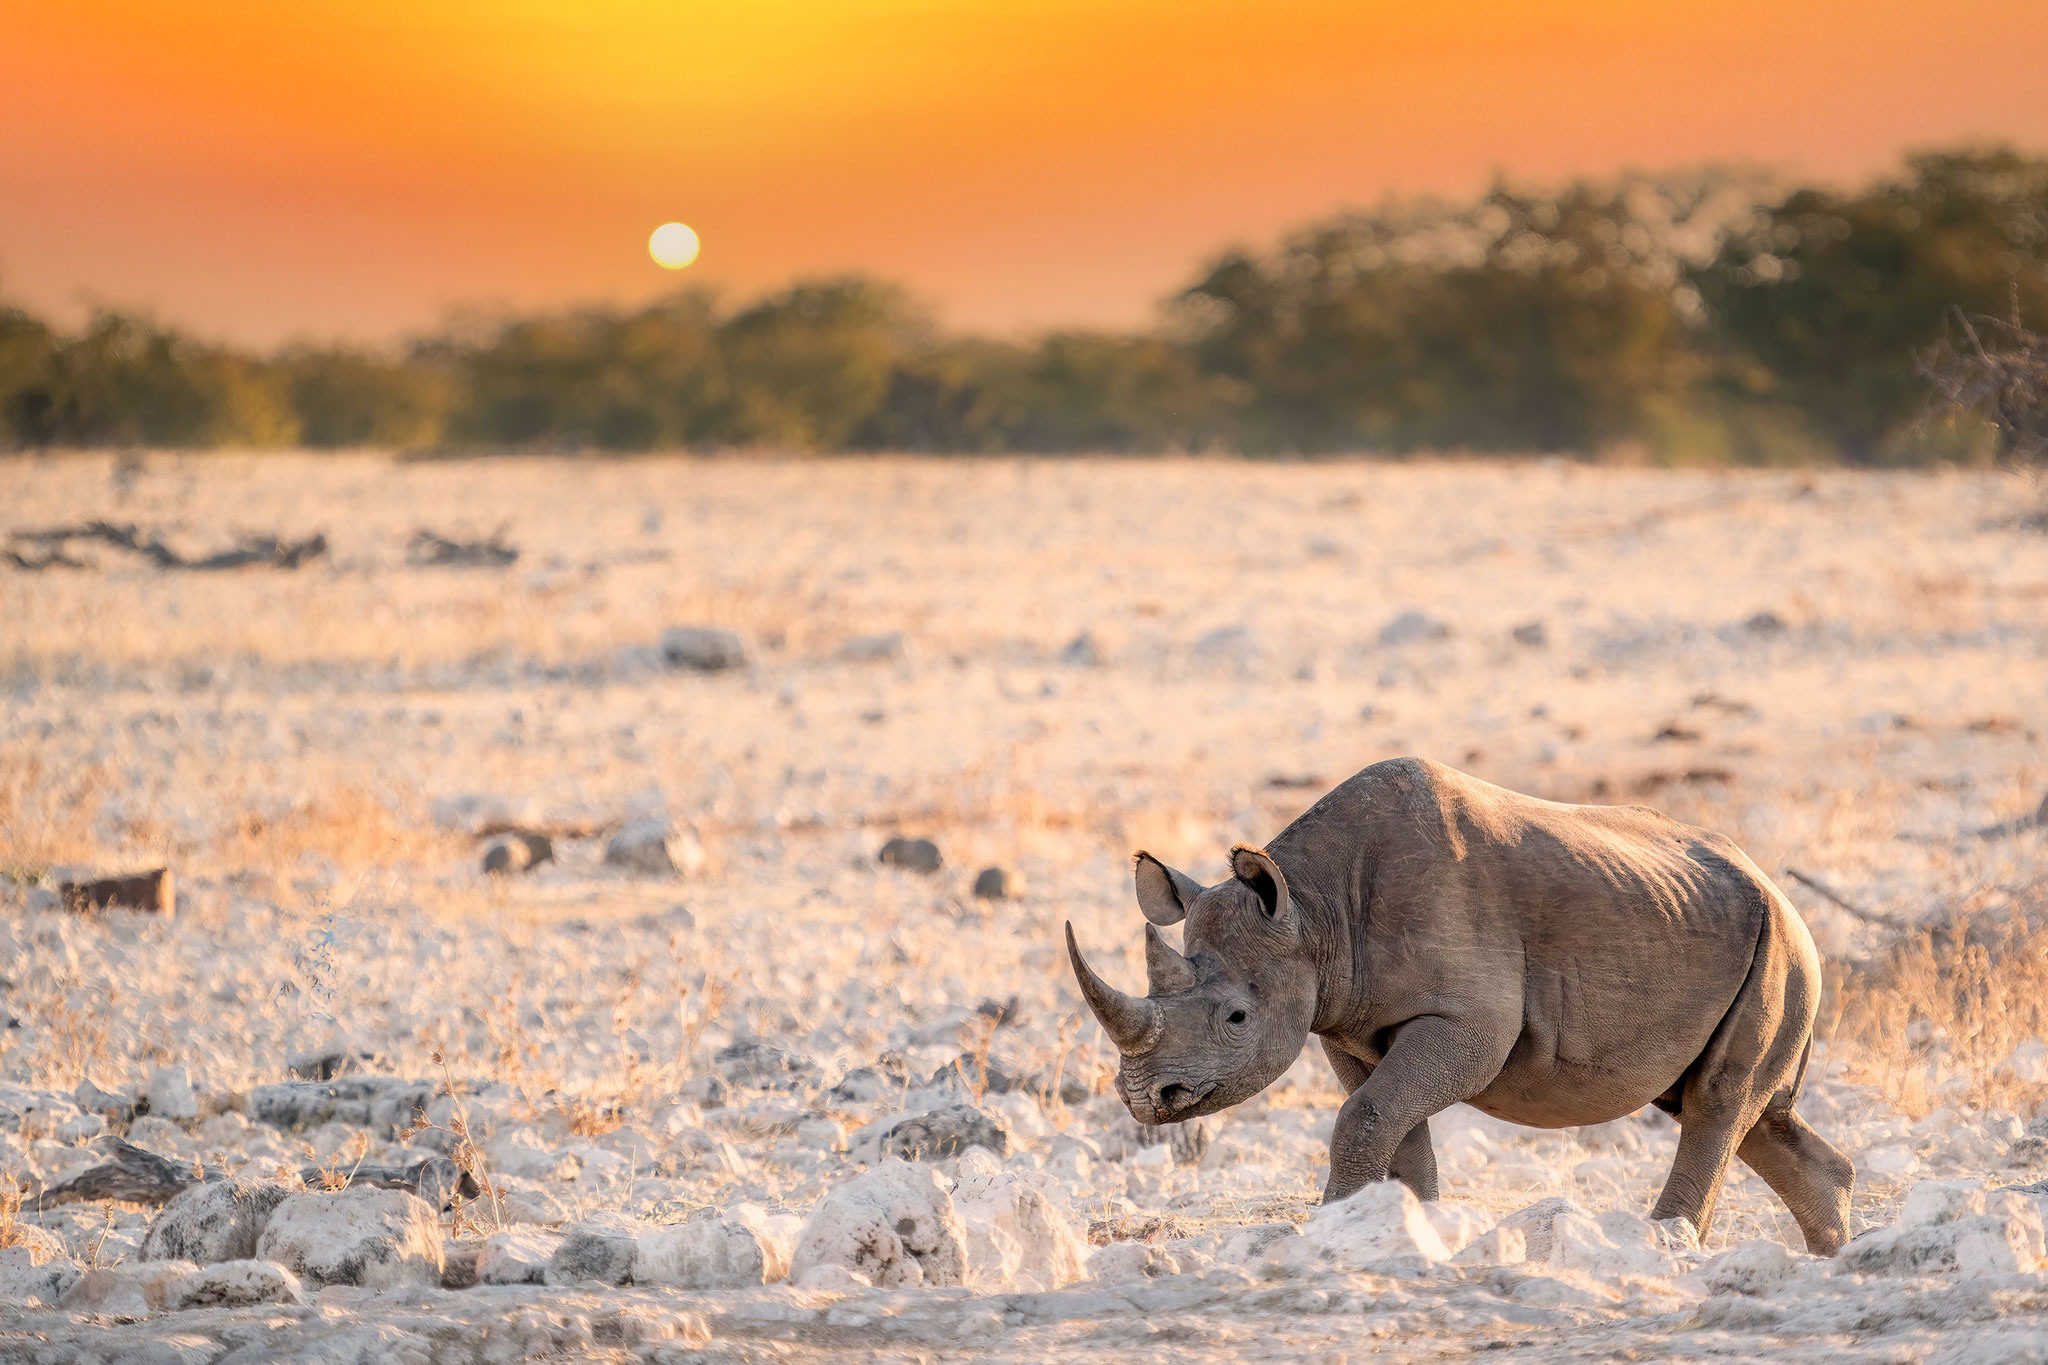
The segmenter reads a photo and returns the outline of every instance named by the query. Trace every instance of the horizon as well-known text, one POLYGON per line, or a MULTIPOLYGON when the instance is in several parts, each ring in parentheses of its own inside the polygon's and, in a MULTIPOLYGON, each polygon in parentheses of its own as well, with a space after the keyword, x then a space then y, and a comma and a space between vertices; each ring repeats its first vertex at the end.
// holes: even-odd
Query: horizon
POLYGON ((0 121, 19 131, 0 150, 0 295, 70 328, 98 303, 237 345, 394 341, 445 326, 458 314, 642 306, 680 287, 709 287, 729 304, 815 275, 864 274, 902 284, 945 331, 1007 334, 1148 324, 1161 300, 1233 245, 1263 249, 1297 224, 1393 198, 1472 195, 1497 176, 1533 185, 1725 164, 1843 185, 1867 180, 1915 149, 1972 142, 2048 148, 2048 105, 2028 97, 2030 56, 2048 46, 2048 10, 2005 0, 1946 7, 1935 44, 1927 6, 1819 4, 1791 16, 1759 4, 1683 4, 1649 17, 1609 0, 1536 16, 1495 0, 1464 0, 1425 15, 1314 2, 1248 26, 1228 4, 979 7, 969 13, 925 0, 778 3, 677 13, 645 2, 574 8, 527 0, 511 7, 308 4, 279 14, 229 0, 197 19, 126 0, 95 6, 30 0, 0 61, 0 121), (647 259, 647 232, 673 218, 703 235, 699 263, 670 273, 647 259))

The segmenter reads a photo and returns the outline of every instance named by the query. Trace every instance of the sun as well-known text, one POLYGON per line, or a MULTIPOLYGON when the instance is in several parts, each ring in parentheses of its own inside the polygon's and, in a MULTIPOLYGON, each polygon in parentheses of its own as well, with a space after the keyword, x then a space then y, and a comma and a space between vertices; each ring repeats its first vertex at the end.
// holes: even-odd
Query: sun
POLYGON ((700 241, 696 232, 687 225, 677 222, 669 222, 658 227, 650 236, 648 247, 652 259, 663 268, 673 270, 684 268, 693 262, 699 254, 700 241))

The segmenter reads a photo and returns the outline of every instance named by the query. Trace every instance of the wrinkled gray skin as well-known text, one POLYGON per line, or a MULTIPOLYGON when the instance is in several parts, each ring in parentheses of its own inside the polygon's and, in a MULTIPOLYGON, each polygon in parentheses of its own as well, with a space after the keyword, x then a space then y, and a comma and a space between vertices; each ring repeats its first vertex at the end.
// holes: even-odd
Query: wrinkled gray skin
POLYGON ((1438 1187, 1427 1118, 1459 1101, 1504 1120, 1543 1128, 1598 1124, 1656 1104, 1681 1122, 1676 1160, 1652 1216, 1688 1218, 1704 1236, 1730 1159, 1737 1154, 1786 1202, 1815 1254, 1832 1255, 1846 1238, 1852 1164, 1793 1113, 1821 988, 1819 957, 1797 911, 1732 841, 1641 807, 1568 806, 1512 793, 1431 761, 1400 758, 1371 766, 1333 790, 1263 849, 1233 849, 1231 879, 1207 888, 1142 852, 1136 858, 1137 896, 1147 924, 1148 997, 1123 995, 1089 970, 1068 927, 1070 957, 1088 1003, 1123 1056, 1117 1084, 1134 1118, 1147 1125, 1191 1119, 1246 1100, 1282 1075, 1314 1032, 1348 1094, 1334 1125, 1326 1203, 1393 1176, 1430 1200, 1438 1187), (1153 927, 1184 921, 1184 956, 1153 927))

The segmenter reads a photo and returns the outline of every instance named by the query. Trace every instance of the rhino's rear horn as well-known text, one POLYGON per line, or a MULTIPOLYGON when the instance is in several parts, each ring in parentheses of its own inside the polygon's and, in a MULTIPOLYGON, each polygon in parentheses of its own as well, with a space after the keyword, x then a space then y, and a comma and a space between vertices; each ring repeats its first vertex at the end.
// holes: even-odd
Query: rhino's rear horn
POLYGON ((1171 994, 1190 989, 1197 984, 1197 975, 1193 963, 1170 945, 1157 927, 1148 923, 1145 928, 1148 989, 1152 995, 1171 994))
POLYGON ((1163 1014, 1157 1003, 1146 998, 1130 996, 1109 985, 1090 969, 1081 955, 1070 921, 1066 926, 1066 936, 1071 962, 1084 999, 1114 1045, 1125 1055, 1140 1055, 1154 1046, 1163 1027, 1163 1014))

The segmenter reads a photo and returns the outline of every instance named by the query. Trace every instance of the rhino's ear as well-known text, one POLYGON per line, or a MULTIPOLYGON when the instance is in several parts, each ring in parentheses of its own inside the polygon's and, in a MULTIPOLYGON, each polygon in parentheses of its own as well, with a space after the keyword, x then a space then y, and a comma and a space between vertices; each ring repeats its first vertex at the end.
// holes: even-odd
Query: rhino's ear
POLYGON ((1156 925, 1171 925, 1183 920, 1194 900, 1204 888, 1191 878, 1169 867, 1149 853, 1140 851, 1134 858, 1134 875, 1136 894, 1144 918, 1156 925))
POLYGON ((1255 894, 1265 917, 1277 927, 1292 931, 1295 927, 1295 916, 1285 877, 1274 861, 1262 850, 1241 845, 1232 849, 1231 864, 1234 876, 1255 894))

